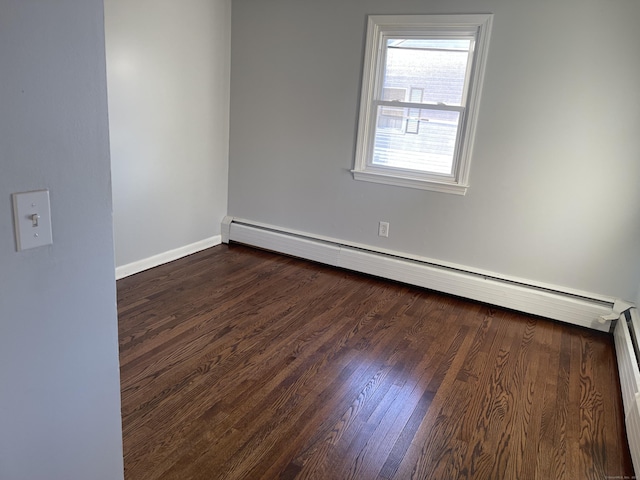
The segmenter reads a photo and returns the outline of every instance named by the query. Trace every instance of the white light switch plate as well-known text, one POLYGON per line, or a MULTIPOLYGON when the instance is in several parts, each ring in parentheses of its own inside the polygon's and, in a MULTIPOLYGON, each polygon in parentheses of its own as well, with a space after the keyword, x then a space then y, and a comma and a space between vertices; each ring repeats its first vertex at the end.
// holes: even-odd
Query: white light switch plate
POLYGON ((18 251, 29 249, 53 243, 52 235, 49 190, 40 190, 31 192, 17 193, 13 194, 14 219, 17 247, 18 251))

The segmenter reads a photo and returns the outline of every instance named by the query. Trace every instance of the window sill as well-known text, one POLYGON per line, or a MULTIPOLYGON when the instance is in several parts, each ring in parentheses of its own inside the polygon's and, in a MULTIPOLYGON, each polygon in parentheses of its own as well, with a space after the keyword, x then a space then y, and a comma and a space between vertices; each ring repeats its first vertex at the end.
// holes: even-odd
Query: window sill
POLYGON ((356 170, 352 170, 353 175, 355 180, 367 181, 375 183, 391 185, 410 188, 426 190, 459 195, 465 195, 469 186, 455 183, 441 182, 413 177, 398 175, 394 175, 387 173, 376 173, 368 171, 356 170))

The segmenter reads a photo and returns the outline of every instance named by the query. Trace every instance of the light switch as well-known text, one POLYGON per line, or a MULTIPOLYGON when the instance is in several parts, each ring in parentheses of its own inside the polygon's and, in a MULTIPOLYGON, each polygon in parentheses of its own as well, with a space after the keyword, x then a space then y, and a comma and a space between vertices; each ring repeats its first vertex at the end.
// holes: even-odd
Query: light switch
POLYGON ((18 193, 13 194, 14 219, 17 248, 18 251, 29 249, 53 243, 52 234, 49 193, 48 189, 30 192, 18 193))

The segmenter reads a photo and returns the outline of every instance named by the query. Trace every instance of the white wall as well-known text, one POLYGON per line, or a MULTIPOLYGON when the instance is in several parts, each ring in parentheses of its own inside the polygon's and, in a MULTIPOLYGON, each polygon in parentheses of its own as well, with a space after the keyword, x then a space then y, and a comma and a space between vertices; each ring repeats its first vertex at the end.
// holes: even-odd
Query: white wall
POLYGON ((230 7, 230 0, 188 0, 177 2, 169 0, 105 0, 108 84, 113 186, 116 265, 122 266, 217 236, 220 232, 220 222, 227 210, 230 7))
POLYGON ((232 66, 229 198, 229 215, 445 261, 579 290, 634 300, 640 277, 640 134, 640 55, 639 2, 595 0, 530 1, 526 0, 394 0, 324 0, 234 0, 232 16, 232 66), (464 197, 356 181, 352 178, 366 14, 478 13, 492 11, 495 15, 468 194, 464 197), (390 238, 377 237, 379 220, 390 221, 390 238))
POLYGON ((59 0, 53 3, 34 0, 1 0, 0 5, 0 63, 2 70, 0 85, 0 479, 5 480, 112 480, 123 479, 117 327, 113 245, 102 0, 59 0), (52 245, 17 253, 13 234, 11 193, 46 188, 50 190, 53 238, 52 245))

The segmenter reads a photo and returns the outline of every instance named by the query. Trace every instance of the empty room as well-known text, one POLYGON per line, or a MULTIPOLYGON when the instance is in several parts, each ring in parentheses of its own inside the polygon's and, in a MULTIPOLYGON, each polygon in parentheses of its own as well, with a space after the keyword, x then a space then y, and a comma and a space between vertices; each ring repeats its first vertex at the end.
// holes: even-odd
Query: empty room
POLYGON ((0 5, 0 126, 0 360, 0 480, 295 479, 631 479, 640 465, 640 372, 637 364, 640 290, 640 55, 640 4, 634 0, 449 0, 186 0, 182 2, 141 0, 1 0, 0 5))

